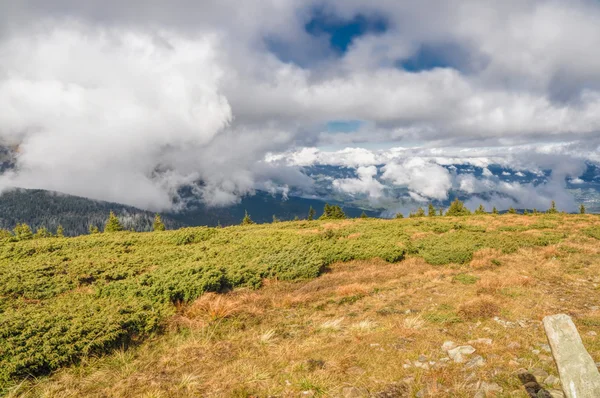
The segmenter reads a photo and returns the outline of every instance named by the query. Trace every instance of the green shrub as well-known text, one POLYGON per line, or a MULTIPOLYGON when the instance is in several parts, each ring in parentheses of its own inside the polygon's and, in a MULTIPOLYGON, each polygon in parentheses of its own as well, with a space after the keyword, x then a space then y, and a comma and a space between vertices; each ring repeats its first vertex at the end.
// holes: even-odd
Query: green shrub
POLYGON ((468 274, 459 274, 455 276, 454 276, 453 280, 460 283, 467 285, 475 284, 479 279, 478 277, 468 274))

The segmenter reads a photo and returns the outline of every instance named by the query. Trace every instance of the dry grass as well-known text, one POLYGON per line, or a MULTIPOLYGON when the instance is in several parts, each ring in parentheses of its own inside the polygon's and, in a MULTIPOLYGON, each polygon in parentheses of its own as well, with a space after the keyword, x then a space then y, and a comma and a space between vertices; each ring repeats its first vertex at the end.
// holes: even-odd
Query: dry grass
MULTIPOLYGON (((528 397, 515 374, 518 368, 541 368, 557 376, 552 357, 539 348, 547 341, 540 321, 546 315, 563 312, 572 315, 590 354, 600 362, 600 341, 587 333, 599 329, 600 243, 584 236, 579 231, 598 222, 596 217, 572 217, 556 225, 569 236, 557 245, 522 249, 510 254, 488 249, 477 251, 469 265, 431 266, 420 257, 410 257, 395 265, 378 260, 358 261, 332 265, 331 271, 316 279, 297 283, 269 281, 258 291, 238 290, 224 295, 208 294, 177 312, 178 327, 135 348, 85 362, 47 378, 24 384, 9 397, 163 397, 342 396, 351 388, 359 396, 414 396, 419 392, 426 397, 472 397, 477 382, 498 383, 504 390, 497 396, 528 397), (449 340, 461 345, 471 343, 486 362, 475 370, 448 361, 441 345, 449 340), (466 273, 478 279, 474 284, 455 283, 455 276, 466 273), (422 355, 427 368, 414 366, 422 355), (493 344, 476 342, 489 337, 493 344)), ((537 217, 500 216, 468 219, 470 225, 480 224, 492 229, 507 225, 533 225, 540 222, 537 217)), ((343 228, 340 224, 332 224, 332 228, 343 228)))
POLYGON ((500 311, 500 307, 498 303, 492 297, 483 296, 468 301, 462 304, 459 309, 459 314, 468 320, 474 320, 479 319, 490 318, 494 316, 499 315, 500 311))

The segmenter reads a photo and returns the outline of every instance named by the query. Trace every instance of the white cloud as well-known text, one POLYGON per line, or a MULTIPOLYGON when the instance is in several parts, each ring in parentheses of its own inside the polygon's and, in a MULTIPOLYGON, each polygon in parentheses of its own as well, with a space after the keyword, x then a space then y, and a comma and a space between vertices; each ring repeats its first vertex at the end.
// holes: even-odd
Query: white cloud
POLYGON ((377 168, 374 166, 363 166, 357 168, 356 171, 358 178, 337 179, 332 182, 332 186, 336 189, 351 194, 367 194, 370 199, 379 199, 382 195, 385 186, 374 178, 377 174, 377 168))
POLYGON ((420 195, 439 200, 447 199, 448 195, 448 191, 452 186, 451 174, 445 168, 425 159, 419 158, 410 158, 400 162, 395 162, 384 165, 382 178, 398 186, 406 186, 410 191, 420 195))

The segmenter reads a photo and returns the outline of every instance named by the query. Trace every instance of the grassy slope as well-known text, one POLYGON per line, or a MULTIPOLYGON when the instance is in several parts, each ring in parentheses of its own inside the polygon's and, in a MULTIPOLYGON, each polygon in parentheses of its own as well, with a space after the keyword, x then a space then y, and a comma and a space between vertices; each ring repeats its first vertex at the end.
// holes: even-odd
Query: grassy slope
MULTIPOLYGON (((337 396, 351 385, 362 394, 428 391, 433 396, 473 396, 469 385, 480 380, 501 384, 506 394, 521 387, 513 372, 519 367, 539 367, 553 371, 548 354, 531 352, 545 338, 539 322, 545 314, 569 312, 584 333, 600 325, 597 294, 600 266, 600 219, 596 216, 510 216, 506 215, 402 220, 351 220, 335 222, 296 222, 218 229, 198 228, 160 233, 125 233, 2 244, 0 264, 0 360, 5 389, 11 388, 13 396, 236 396, 296 395, 303 391, 337 396), (481 368, 467 369, 461 364, 442 365, 440 345, 447 339, 461 344, 483 336, 494 339, 491 346, 474 344, 487 363, 481 368), (80 359, 79 365, 64 368, 48 378, 16 384, 26 375, 46 373, 80 359), (422 355, 436 363, 427 370, 405 365, 422 355), (524 326, 506 326, 491 319, 495 316, 524 326), (239 287, 228 294, 201 293, 239 287), (115 348, 114 354, 96 357, 115 348), (123 350, 131 342, 143 343, 123 350), (508 350, 509 342, 519 343, 508 350)), ((582 333, 591 355, 600 359, 600 343, 582 333)))

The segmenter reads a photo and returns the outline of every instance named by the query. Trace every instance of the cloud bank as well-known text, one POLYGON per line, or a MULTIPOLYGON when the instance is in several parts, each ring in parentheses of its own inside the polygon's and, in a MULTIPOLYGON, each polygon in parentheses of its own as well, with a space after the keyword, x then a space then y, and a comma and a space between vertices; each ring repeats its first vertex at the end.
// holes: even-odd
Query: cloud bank
POLYGON ((445 200, 452 188, 474 193, 495 192, 497 203, 518 198, 519 203, 540 203, 552 195, 572 207, 564 191, 564 178, 578 178, 584 161, 600 162, 600 52, 600 4, 594 0, 516 1, 422 1, 418 2, 378 0, 368 4, 355 0, 297 1, 171 1, 85 2, 70 0, 34 1, 0 4, 0 144, 16 149, 16 168, 0 176, 0 188, 12 186, 48 189, 159 210, 171 207, 180 187, 191 186, 208 205, 228 205, 259 188, 285 194, 291 189, 310 193, 313 183, 299 168, 311 164, 346 164, 357 169, 358 177, 335 181, 338 190, 382 199, 386 191, 382 183, 407 187, 414 200, 445 200), (455 175, 445 165, 462 159, 477 167, 514 162, 524 170, 553 169, 552 179, 543 186, 495 180, 493 174, 473 179, 455 175), (350 130, 332 130, 332 121, 360 121, 350 130), (324 160, 323 147, 334 148, 334 159, 324 160), (357 33, 346 37, 341 34, 348 25, 357 33), (373 152, 372 147, 397 149, 373 152))

